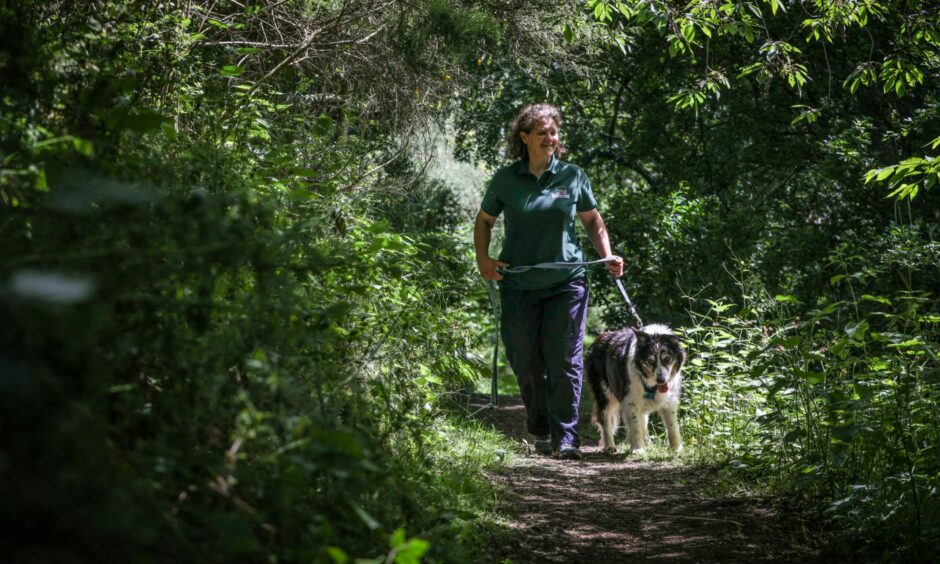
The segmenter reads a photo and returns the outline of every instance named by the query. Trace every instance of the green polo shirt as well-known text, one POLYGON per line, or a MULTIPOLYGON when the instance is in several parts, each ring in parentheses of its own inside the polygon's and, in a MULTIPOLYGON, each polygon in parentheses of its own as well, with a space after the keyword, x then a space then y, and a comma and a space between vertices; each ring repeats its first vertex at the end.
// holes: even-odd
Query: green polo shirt
MULTIPOLYGON (((590 211, 597 206, 587 176, 579 167, 554 158, 539 180, 529 172, 526 162, 520 161, 498 170, 487 187, 481 205, 483 211, 493 216, 505 213, 505 234, 503 246, 498 258, 511 266, 533 265, 544 262, 575 262, 584 261, 575 229, 576 212, 590 211)), ((584 266, 573 269, 534 269, 520 273, 505 273, 501 285, 513 289, 541 289, 555 286, 584 275, 584 266)))

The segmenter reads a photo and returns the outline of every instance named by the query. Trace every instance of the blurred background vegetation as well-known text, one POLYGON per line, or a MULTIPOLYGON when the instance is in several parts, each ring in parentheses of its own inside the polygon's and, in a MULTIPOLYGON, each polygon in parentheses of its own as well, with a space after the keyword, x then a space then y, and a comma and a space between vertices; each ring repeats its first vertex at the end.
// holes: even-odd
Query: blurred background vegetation
MULTIPOLYGON (((592 1, 571 3, 434 0, 411 2, 279 0, 156 3, 22 0, 0 3, 0 442, 1 550, 15 561, 184 560, 344 561, 353 557, 460 562, 484 558, 495 497, 482 472, 502 463, 502 440, 461 417, 468 393, 487 373, 492 327, 486 289, 475 272, 470 243, 471 220, 488 173, 500 165, 503 128, 523 104, 545 100, 562 107, 568 157, 589 172, 616 250, 628 261, 626 283, 644 319, 670 322, 685 334, 690 355, 683 426, 692 450, 746 488, 795 498, 840 530, 841 551, 877 559, 930 559, 940 540, 938 413, 940 386, 938 286, 940 265, 937 148, 940 136, 940 12, 927 0, 592 1)), ((594 276, 592 332, 629 322, 615 292, 601 275, 594 276)))

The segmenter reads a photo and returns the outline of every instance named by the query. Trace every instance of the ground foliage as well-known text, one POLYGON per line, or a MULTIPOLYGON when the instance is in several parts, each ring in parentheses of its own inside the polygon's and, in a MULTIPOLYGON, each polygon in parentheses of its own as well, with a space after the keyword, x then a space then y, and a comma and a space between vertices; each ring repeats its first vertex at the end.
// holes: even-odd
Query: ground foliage
POLYGON ((0 447, 2 552, 15 561, 181 560, 186 561, 338 561, 357 556, 399 562, 468 560, 486 550, 475 524, 491 499, 479 471, 498 462, 475 432, 439 420, 447 396, 479 375, 465 327, 478 324, 479 313, 464 296, 485 293, 470 271, 467 242, 454 237, 459 216, 445 186, 427 179, 411 157, 416 134, 445 113, 487 59, 520 40, 526 10, 459 2, 285 1, 141 2, 80 1, 0 3, 0 105, 1 159, 0 425, 5 431, 0 447), (467 441, 478 443, 474 457, 460 451, 467 441))
MULTIPOLYGON (((933 2, 722 0, 675 2, 661 0, 592 1, 585 3, 592 21, 572 20, 560 26, 572 57, 564 67, 550 60, 534 71, 508 66, 493 70, 501 88, 478 93, 465 108, 461 152, 465 159, 498 161, 490 149, 502 135, 501 127, 523 100, 547 98, 564 109, 563 136, 574 160, 589 172, 615 247, 627 260, 627 284, 645 320, 669 321, 685 330, 692 351, 685 424, 693 440, 726 457, 738 474, 782 492, 796 493, 847 532, 845 549, 880 558, 930 558, 938 542, 940 459, 936 421, 940 370, 938 332, 938 197, 935 155, 940 127, 940 13, 933 2)), ((631 320, 608 284, 595 284, 594 301, 608 306, 607 325, 623 325, 631 320)))

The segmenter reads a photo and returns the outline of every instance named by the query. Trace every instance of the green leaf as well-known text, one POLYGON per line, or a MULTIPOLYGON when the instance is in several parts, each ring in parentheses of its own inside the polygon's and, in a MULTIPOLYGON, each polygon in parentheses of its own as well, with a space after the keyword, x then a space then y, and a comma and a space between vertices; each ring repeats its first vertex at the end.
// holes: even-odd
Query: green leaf
POLYGON ((912 338, 914 339, 909 339, 902 342, 890 345, 891 347, 898 348, 919 348, 923 346, 923 342, 918 338, 912 338))
POLYGON ((886 167, 879 172, 876 177, 876 181, 882 181, 891 176, 895 172, 895 167, 886 167))
POLYGON ((93 156, 94 150, 94 146, 92 142, 88 140, 76 137, 72 139, 73 146, 77 152, 81 154, 89 157, 93 156))
POLYGON ((334 546, 328 546, 326 549, 327 553, 335 564, 345 564, 349 559, 348 555, 341 548, 334 546))
POLYGON ((880 303, 887 305, 893 305, 890 299, 886 297, 882 296, 876 296, 868 294, 862 294, 861 299, 867 301, 872 301, 880 303))
POLYGON ((620 37, 615 37, 614 40, 617 45, 623 54, 626 55, 627 53, 626 44, 625 46, 624 40, 620 37))
POLYGON ((801 303, 798 298, 792 295, 776 295, 775 300, 779 302, 786 302, 795 304, 799 304, 801 303))
POLYGON ((243 67, 235 65, 224 65, 220 71, 220 75, 224 77, 237 77, 243 74, 245 69, 243 67))
POLYGON ((420 564, 421 558, 428 550, 431 544, 428 541, 418 538, 412 538, 404 547, 399 548, 395 556, 395 564, 420 564))
POLYGON ((389 546, 393 549, 405 543, 407 539, 406 538, 406 534, 404 528, 398 527, 390 536, 389 542, 389 546))
POLYGON ((863 340, 866 333, 869 328, 868 322, 863 320, 857 323, 851 323, 846 325, 844 330, 849 337, 854 339, 863 340))
POLYGON ((569 44, 573 42, 574 36, 573 31, 568 23, 566 23, 563 31, 563 35, 565 40, 569 44))

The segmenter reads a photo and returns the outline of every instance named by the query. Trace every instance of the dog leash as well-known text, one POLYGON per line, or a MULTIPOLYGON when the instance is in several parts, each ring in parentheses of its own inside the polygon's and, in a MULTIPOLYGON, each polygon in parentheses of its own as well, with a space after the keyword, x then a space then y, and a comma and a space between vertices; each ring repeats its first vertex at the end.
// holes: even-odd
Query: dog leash
POLYGON ((545 262, 532 265, 509 267, 503 267, 497 268, 497 271, 503 273, 519 273, 526 272, 533 269, 571 269, 584 266, 589 266, 611 262, 615 261, 617 257, 611 256, 599 260, 582 262, 545 262))
MULTIPOLYGON (((498 268, 497 271, 504 273, 519 273, 526 272, 533 269, 557 269, 574 268, 602 264, 615 261, 617 257, 611 256, 599 260, 582 262, 547 262, 531 265, 498 268)), ((635 320, 637 329, 641 329, 644 325, 626 291, 620 279, 615 277, 615 282, 628 307, 630 313, 635 320)))
POLYGON ((630 312, 634 319, 636 323, 636 328, 641 330, 644 325, 626 291, 622 283, 620 278, 614 278, 615 282, 621 294, 628 306, 630 312))

